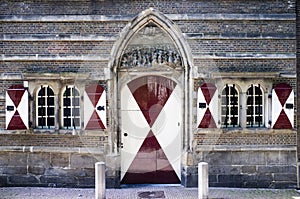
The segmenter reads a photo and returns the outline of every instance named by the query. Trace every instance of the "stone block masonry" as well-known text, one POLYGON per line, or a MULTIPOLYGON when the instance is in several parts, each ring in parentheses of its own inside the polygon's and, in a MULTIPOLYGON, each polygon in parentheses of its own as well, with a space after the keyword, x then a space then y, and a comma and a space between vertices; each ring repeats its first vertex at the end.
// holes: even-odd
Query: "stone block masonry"
MULTIPOLYGON (((1 169, 0 176, 0 186, 34 186, 67 187, 94 187, 94 164, 99 161, 105 161, 106 157, 106 153, 107 137, 85 136, 80 137, 69 135, 32 135, 2 134, 0 151, 0 165, 1 169)), ((111 171, 108 176, 112 176, 111 171)))
MULTIPOLYGON (((201 133, 195 134, 195 153, 194 151, 195 162, 199 162, 206 161, 209 165, 209 182, 210 186, 221 187, 243 187, 247 188, 252 187, 275 188, 295 188, 297 184, 296 143, 296 133, 279 132, 267 133, 250 133, 244 134, 242 138, 239 133, 227 132, 227 135, 221 134, 209 134, 201 133)), ((194 187, 197 186, 197 166, 191 166, 184 169, 184 174, 188 176, 186 186, 194 187)))
POLYGON ((82 152, 77 148, 51 147, 23 147, 23 150, 17 147, 1 147, 0 158, 6 161, 1 161, 0 184, 2 186, 30 186, 65 187, 94 187, 94 166, 95 162, 105 160, 104 152, 100 150, 92 152, 88 150, 82 152))
MULTIPOLYGON (((211 151, 206 151, 203 146, 202 152, 197 152, 199 161, 205 161, 209 163, 209 185, 213 187, 241 187, 248 188, 252 187, 269 188, 293 188, 297 187, 297 167, 295 163, 296 159, 296 153, 295 148, 290 148, 268 147, 270 148, 259 147, 255 148, 251 147, 242 147, 238 149, 229 147, 224 147, 220 146, 212 149, 211 151)), ((197 186, 197 167, 185 169, 188 176, 186 186, 192 187, 197 186)))

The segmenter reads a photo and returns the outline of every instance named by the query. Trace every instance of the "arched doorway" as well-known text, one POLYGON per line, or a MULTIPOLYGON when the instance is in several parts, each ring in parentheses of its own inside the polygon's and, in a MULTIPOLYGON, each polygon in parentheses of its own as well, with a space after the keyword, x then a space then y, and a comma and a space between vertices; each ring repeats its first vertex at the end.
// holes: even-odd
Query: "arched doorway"
POLYGON ((116 137, 121 157, 121 174, 120 179, 122 183, 180 183, 181 179, 181 169, 185 164, 182 160, 182 155, 188 151, 190 146, 190 140, 189 129, 191 125, 191 119, 189 114, 191 107, 189 102, 191 85, 190 80, 190 53, 181 33, 177 27, 162 14, 152 9, 148 9, 142 13, 137 17, 124 29, 122 38, 116 43, 112 54, 113 58, 110 63, 115 75, 114 88, 114 98, 118 105, 112 110, 117 110, 115 113, 117 119, 115 123, 115 128, 118 133, 116 137))

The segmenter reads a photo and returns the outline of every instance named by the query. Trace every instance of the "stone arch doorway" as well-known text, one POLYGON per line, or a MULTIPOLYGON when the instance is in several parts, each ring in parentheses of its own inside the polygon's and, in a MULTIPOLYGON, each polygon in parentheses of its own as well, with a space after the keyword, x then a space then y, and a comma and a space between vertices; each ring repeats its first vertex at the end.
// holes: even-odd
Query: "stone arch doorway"
POLYGON ((114 127, 117 133, 114 140, 118 147, 112 150, 118 151, 121 155, 121 161, 120 165, 121 174, 120 179, 122 183, 181 183, 181 169, 185 164, 182 157, 191 147, 189 131, 191 124, 191 120, 189 113, 191 109, 189 100, 191 84, 190 79, 190 72, 191 60, 188 46, 187 46, 179 29, 167 18, 162 14, 153 9, 149 9, 144 11, 125 27, 121 38, 116 43, 113 49, 112 58, 110 64, 113 69, 114 75, 114 98, 117 103, 114 108, 116 117, 114 127))

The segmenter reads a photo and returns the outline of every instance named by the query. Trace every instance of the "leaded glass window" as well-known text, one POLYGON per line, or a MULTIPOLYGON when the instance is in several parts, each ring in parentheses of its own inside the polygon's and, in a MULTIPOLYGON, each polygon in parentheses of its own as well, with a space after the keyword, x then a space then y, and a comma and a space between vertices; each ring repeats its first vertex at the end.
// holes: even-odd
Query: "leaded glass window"
POLYGON ((55 126, 55 98, 53 90, 48 86, 47 85, 45 86, 40 86, 42 87, 38 90, 37 97, 37 106, 36 104, 37 110, 37 127, 45 129, 44 128, 48 129, 56 127, 55 126))
POLYGON ((80 94, 76 87, 74 86, 66 86, 64 93, 63 91, 62 102, 62 124, 63 128, 70 129, 79 129, 80 127, 80 94))
POLYGON ((224 128, 231 127, 237 127, 239 124, 239 95, 237 90, 235 87, 235 85, 226 85, 222 92, 221 99, 221 117, 222 127, 226 127, 224 128))
POLYGON ((247 104, 246 121, 247 127, 259 127, 263 126, 263 95, 260 85, 251 85, 249 89, 247 91, 247 104))

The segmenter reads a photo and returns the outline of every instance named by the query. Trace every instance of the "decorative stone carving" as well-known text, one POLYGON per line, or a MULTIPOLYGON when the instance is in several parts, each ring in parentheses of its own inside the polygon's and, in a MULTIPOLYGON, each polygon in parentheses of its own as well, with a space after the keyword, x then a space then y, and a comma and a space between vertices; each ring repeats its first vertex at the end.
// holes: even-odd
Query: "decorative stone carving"
POLYGON ((180 56, 177 51, 174 50, 169 48, 166 49, 158 47, 143 47, 141 48, 137 47, 137 48, 130 50, 127 52, 123 54, 121 61, 121 68, 125 68, 144 67, 151 67, 157 65, 165 65, 169 66, 173 68, 180 67, 182 62, 180 56))

